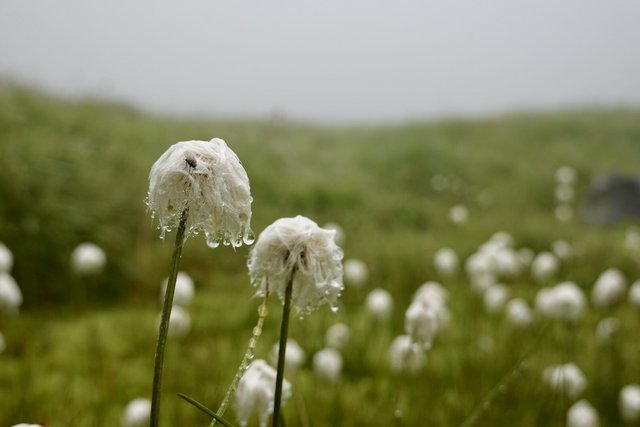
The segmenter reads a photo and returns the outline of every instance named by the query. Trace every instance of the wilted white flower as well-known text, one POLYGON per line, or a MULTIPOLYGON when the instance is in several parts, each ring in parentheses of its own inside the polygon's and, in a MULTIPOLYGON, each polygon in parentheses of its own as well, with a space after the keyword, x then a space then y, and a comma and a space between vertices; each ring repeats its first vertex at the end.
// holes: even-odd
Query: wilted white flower
POLYGON ((621 388, 619 395, 619 403, 620 413, 623 420, 630 423, 640 420, 640 385, 636 384, 631 384, 621 388))
POLYGON ((6 348, 6 344, 4 336, 0 331, 0 353, 4 352, 4 351, 6 348))
POLYGON ((555 191, 555 198, 558 202, 563 203, 567 203, 572 202, 575 196, 575 192, 573 186, 569 184, 557 184, 555 191))
POLYGON ((594 407, 586 400, 582 399, 571 406, 568 411, 566 423, 567 427, 599 427, 599 420, 598 413, 594 407))
MULTIPOLYGON (((168 335, 172 337, 180 337, 184 336, 190 332, 191 326, 191 320, 188 312, 178 305, 174 305, 172 308, 169 321, 168 335)), ((160 323, 160 315, 158 318, 158 326, 160 323)))
POLYGON ((252 198, 247 175, 237 156, 222 139, 215 138, 210 141, 185 141, 174 144, 155 162, 150 171, 147 204, 153 213, 158 218, 162 238, 164 233, 179 225, 184 211, 188 210, 185 237, 203 232, 209 247, 216 247, 221 243, 235 247, 253 243, 254 238, 250 228, 252 198))
POLYGON ((393 299, 390 293, 383 289, 375 289, 369 293, 366 299, 366 309, 373 318, 381 321, 389 318, 393 309, 393 299))
POLYGON ((640 281, 635 281, 631 286, 629 290, 629 294, 628 298, 631 305, 637 308, 640 308, 640 281))
POLYGON ((552 252, 561 260, 566 260, 570 258, 573 254, 573 249, 571 245, 567 242, 563 240, 557 240, 551 243, 552 252))
MULTIPOLYGON (((236 413, 239 424, 243 427, 247 426, 250 419, 254 412, 259 416, 260 427, 266 427, 273 410, 275 395, 276 370, 271 367, 263 359, 257 359, 251 363, 240 380, 235 393, 236 401, 236 413)), ((284 403, 291 395, 291 384, 285 379, 282 385, 282 402, 284 403)))
POLYGON ((366 283, 369 274, 367 265, 364 261, 357 259, 348 259, 343 262, 344 276, 344 280, 346 283, 355 287, 360 287, 366 283))
POLYGON ((520 298, 515 298, 508 302, 506 306, 506 316, 509 323, 516 327, 525 328, 531 325, 533 321, 533 316, 530 308, 526 301, 520 298))
POLYGON ((459 259, 457 254, 454 249, 448 248, 442 248, 435 252, 434 259, 434 265, 438 273, 443 276, 452 276, 458 273, 459 265, 459 259))
POLYGON ((141 427, 145 425, 149 422, 151 407, 151 400, 144 398, 136 398, 128 403, 124 411, 122 418, 122 427, 141 427))
MULTIPOLYGON (((184 307, 189 305, 193 299, 195 291, 194 288, 194 283, 191 277, 185 272, 179 271, 177 275, 174 293, 173 304, 184 307)), ((161 301, 163 301, 166 290, 168 279, 167 277, 162 283, 161 292, 161 301)))
POLYGON ((564 320, 571 322, 579 320, 583 315, 586 309, 586 298, 582 290, 573 282, 565 281, 551 288, 544 288, 539 291, 536 297, 536 310, 545 317, 564 320))
POLYGON ((469 215, 468 209, 465 205, 459 204, 450 208, 449 213, 449 220, 456 224, 461 224, 467 222, 469 215))
POLYGON ((573 219, 574 214, 572 206, 568 204, 562 204, 558 205, 555 209, 554 213, 556 218, 559 222, 568 222, 573 219))
POLYGON ((346 325, 342 323, 336 323, 328 328, 325 335, 325 346, 338 349, 343 349, 348 343, 351 337, 351 332, 350 328, 346 325))
POLYGON ((337 382, 340 377, 343 364, 342 356, 336 349, 330 348, 326 348, 315 353, 313 359, 313 368, 317 376, 331 382, 337 382))
MULTIPOLYGON (((306 353, 294 339, 288 337, 285 353, 285 369, 289 372, 296 372, 303 365, 306 358, 306 353)), ((279 348, 279 344, 277 341, 273 346, 270 355, 270 361, 273 366, 277 366, 279 348)))
POLYGON ((617 318, 613 317, 609 317, 603 319, 598 322, 596 329, 596 339, 598 343, 603 346, 609 345, 619 330, 620 326, 620 322, 617 318))
POLYGON ((5 272, 3 273, 8 273, 11 271, 13 264, 13 255, 11 251, 0 241, 0 273, 5 272))
POLYGON ((337 309, 337 301, 343 289, 342 276, 342 264, 343 252, 334 242, 334 231, 322 229, 314 222, 303 216, 293 218, 281 218, 263 230, 249 255, 248 266, 252 284, 258 288, 258 294, 263 296, 268 286, 270 292, 276 292, 283 301, 289 278, 293 275, 292 305, 299 314, 308 314, 323 304, 329 304, 333 312, 337 309))
POLYGON ((577 171, 573 167, 568 165, 565 165, 558 168, 555 172, 555 180, 557 184, 574 184, 577 178, 577 171))
POLYGON ((19 308, 22 303, 23 299, 21 291, 13 277, 6 273, 0 272, 0 313, 11 314, 17 314, 19 308))
POLYGON ((421 370, 424 366, 426 362, 426 357, 424 347, 414 342, 410 336, 406 335, 402 335, 395 338, 392 343, 389 350, 389 358, 392 372, 399 372, 415 373, 421 370))
POLYGON ((561 365, 556 365, 545 368, 543 375, 544 380, 553 390, 561 392, 565 394, 571 399, 576 399, 583 393, 587 385, 587 381, 585 376, 578 366, 573 363, 568 363, 561 365))
POLYGON ((507 287, 503 285, 499 284, 495 284, 487 288, 484 294, 484 306, 486 311, 490 313, 495 313, 501 310, 508 299, 509 295, 509 291, 507 287))
POLYGON ((592 290, 591 298, 594 306, 601 308, 611 307, 620 301, 625 295, 627 288, 627 283, 626 279, 620 270, 612 268, 601 273, 599 277, 598 277, 592 290))
POLYGON ((346 236, 345 232, 343 228, 343 227, 338 224, 333 222, 329 222, 329 223, 324 224, 322 228, 335 231, 335 234, 334 239, 337 245, 343 246, 345 242, 346 236))
POLYGON ((541 282, 548 280, 554 276, 557 272, 559 268, 558 260, 557 260, 556 256, 549 252, 541 252, 534 258, 531 264, 531 275, 536 281, 541 282))
POLYGON ((87 276, 96 275, 102 272, 106 263, 106 256, 103 250, 93 243, 81 243, 72 251, 71 258, 71 268, 78 276, 87 276))

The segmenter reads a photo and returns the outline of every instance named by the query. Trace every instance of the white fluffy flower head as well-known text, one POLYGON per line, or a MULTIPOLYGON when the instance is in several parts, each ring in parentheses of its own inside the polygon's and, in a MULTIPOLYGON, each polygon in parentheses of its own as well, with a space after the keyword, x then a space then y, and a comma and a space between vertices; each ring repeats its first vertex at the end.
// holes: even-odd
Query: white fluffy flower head
POLYGON ((543 379, 553 390, 561 392, 565 394, 571 399, 575 399, 583 393, 587 386, 587 381, 585 376, 578 366, 572 363, 568 363, 561 365, 555 365, 546 368, 543 373, 543 379))
POLYGON ((258 288, 258 295, 264 295, 268 285, 269 292, 276 292, 283 301, 289 278, 293 276, 292 305, 300 315, 308 314, 323 304, 328 304, 333 311, 337 310, 337 301, 343 289, 342 266, 343 251, 336 244, 334 240, 335 231, 322 229, 314 221, 302 216, 291 218, 281 218, 263 230, 249 255, 248 266, 252 284, 258 288))
MULTIPOLYGON (((181 271, 177 273, 173 304, 184 307, 190 305, 194 297, 195 293, 194 283, 191 277, 185 272, 181 271)), ((161 304, 164 298, 168 281, 167 277, 163 282, 161 288, 161 304)))
POLYGON ((186 228, 186 236, 204 232, 207 243, 210 247, 216 247, 221 243, 235 247, 253 243, 254 238, 250 227, 252 199, 247 175, 237 156, 222 139, 215 138, 210 141, 185 141, 174 144, 155 162, 150 171, 147 203, 152 212, 158 218, 162 236, 180 223, 183 212, 188 209, 186 228))
POLYGON ((629 423, 640 420, 640 385, 636 384, 630 384, 625 386, 620 390, 619 397, 619 405, 622 418, 629 423))
POLYGON ((91 276, 99 274, 103 271, 107 260, 105 252, 98 246, 92 243, 81 243, 72 251, 70 260, 72 269, 78 276, 91 276))
POLYGON ((145 398, 136 398, 128 403, 123 414, 122 421, 122 427, 141 427, 148 424, 151 410, 151 401, 145 398))
POLYGON ((599 420, 598 413, 594 407, 586 400, 582 399, 571 406, 568 411, 566 426, 569 427, 599 427, 599 420))
POLYGON ((343 361, 341 354, 338 350, 331 348, 325 348, 315 353, 313 359, 313 369, 317 376, 330 382, 337 382, 339 379, 342 371, 343 361))
POLYGON ((13 314, 17 314, 19 308, 23 301, 23 297, 19 287, 13 277, 6 273, 0 272, 0 313, 13 314))
POLYGON ((406 335, 400 335, 394 339, 389 350, 389 359, 392 371, 398 373, 402 372, 415 373, 419 372, 424 366, 426 362, 426 357, 424 347, 414 342, 410 336, 406 335))
POLYGON ((0 242, 0 272, 4 272, 9 273, 13 265, 13 255, 7 246, 0 242))
MULTIPOLYGON (((249 420, 254 412, 258 414, 261 427, 265 427, 268 425, 269 417, 273 410, 275 394, 276 371, 263 360, 259 359, 251 363, 240 380, 235 394, 236 400, 236 412, 238 420, 240 426, 244 427, 248 425, 249 420)), ((286 401, 291 395, 291 384, 285 379, 282 385, 282 402, 286 401)))
POLYGON ((603 271, 596 281, 592 290, 591 298, 594 306, 601 308, 611 307, 620 301, 625 295, 627 288, 627 282, 625 277, 621 271, 614 268, 603 271))
POLYGON ((390 293, 383 289, 375 289, 369 293, 366 299, 366 308, 370 315, 375 319, 381 321, 389 318, 393 309, 393 299, 390 293))
MULTIPOLYGON (((304 363, 306 358, 306 353, 298 343, 298 342, 291 338, 288 337, 285 352, 285 370, 292 373, 298 371, 304 363)), ((277 341, 273 346, 270 355, 270 361, 273 367, 277 365, 279 349, 279 344, 277 341)))

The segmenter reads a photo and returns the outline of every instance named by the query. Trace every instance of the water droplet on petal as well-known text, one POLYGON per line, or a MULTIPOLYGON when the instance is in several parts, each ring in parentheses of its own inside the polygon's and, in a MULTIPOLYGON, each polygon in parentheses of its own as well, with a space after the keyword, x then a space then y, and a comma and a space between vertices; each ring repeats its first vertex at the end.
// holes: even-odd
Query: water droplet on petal
POLYGON ((252 230, 248 229, 245 233, 243 239, 244 243, 248 245, 249 245, 253 244, 255 240, 255 236, 252 230))
POLYGON ((331 312, 336 313, 338 310, 338 306, 334 305, 330 306, 330 308, 331 312))

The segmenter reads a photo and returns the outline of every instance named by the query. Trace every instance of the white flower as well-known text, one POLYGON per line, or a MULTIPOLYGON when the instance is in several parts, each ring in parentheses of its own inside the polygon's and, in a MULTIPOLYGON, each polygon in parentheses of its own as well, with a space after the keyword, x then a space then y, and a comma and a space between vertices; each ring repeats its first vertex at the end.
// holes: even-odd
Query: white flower
POLYGON ((426 347, 430 347, 433 340, 437 334, 442 328, 447 321, 448 317, 448 312, 446 307, 433 304, 426 304, 420 300, 415 300, 408 308, 405 314, 405 333, 410 336, 414 342, 421 343, 426 347))
POLYGON ((570 184, 557 184, 555 191, 555 198, 557 202, 563 203, 567 203, 572 202, 575 196, 575 192, 573 186, 570 184))
POLYGON ((503 248, 512 248, 514 244, 514 240, 513 236, 509 233, 505 231, 497 231, 490 237, 489 241, 503 248))
POLYGON ((307 314, 323 304, 329 304, 333 312, 337 309, 337 301, 343 289, 342 276, 342 264, 343 252, 334 242, 334 231, 322 229, 314 222, 303 216, 293 218, 281 218, 263 230, 249 255, 248 266, 252 284, 258 288, 258 295, 263 295, 268 285, 270 292, 276 292, 283 301, 289 278, 293 275, 292 305, 300 315, 307 314))
POLYGON ((149 399, 143 398, 136 398, 128 403, 124 411, 122 418, 122 427, 141 427, 148 424, 151 410, 151 403, 149 399))
POLYGON ((553 390, 561 392, 565 394, 571 399, 575 399, 583 393, 587 385, 587 380, 580 368, 572 363, 567 363, 563 365, 555 365, 546 368, 543 373, 543 379, 553 390))
POLYGON ((594 306, 601 308, 611 307, 620 301, 625 295, 627 288, 627 281, 623 274, 617 269, 612 268, 604 271, 598 277, 592 290, 591 298, 594 306))
POLYGON ((395 338, 392 343, 389 350, 389 358, 392 371, 398 373, 402 372, 415 373, 421 370, 424 366, 426 362, 426 355, 423 347, 412 340, 410 336, 406 335, 402 335, 395 338))
MULTIPOLYGON (((303 365, 306 358, 306 353, 294 339, 288 337, 285 353, 285 369, 289 372, 295 372, 303 365)), ((277 341, 273 346, 270 355, 270 361, 273 366, 277 366, 279 348, 279 344, 277 341)))
POLYGON ((4 352, 4 351, 6 348, 6 344, 4 336, 0 331, 0 353, 4 352))
POLYGON ((573 322, 579 320, 583 315, 586 309, 586 298, 580 288, 573 282, 566 281, 558 284, 554 287, 540 289, 536 297, 536 310, 545 317, 573 322))
POLYGON ((555 180, 557 184, 574 184, 577 178, 577 171, 573 167, 568 165, 565 165, 558 168, 555 172, 555 180))
POLYGON ((454 276, 458 272, 459 266, 459 259, 457 254, 454 249, 448 248, 441 248, 435 253, 434 258, 434 265, 436 269, 439 274, 446 277, 450 276, 454 276))
POLYGON ((360 287, 365 284, 368 278, 368 268, 365 262, 358 259, 348 259, 343 262, 344 272, 344 280, 346 283, 355 287, 360 287))
POLYGON ((573 219, 574 214, 572 206, 568 204, 562 204, 558 205, 555 209, 554 213, 556 218, 560 222, 567 222, 573 219))
POLYGON ((567 242, 563 240, 557 240, 551 243, 552 252, 561 260, 566 260, 570 258, 573 254, 573 249, 571 245, 567 242))
POLYGON ((342 323, 336 323, 328 328, 325 335, 325 346, 338 349, 343 349, 348 343, 351 337, 351 332, 350 328, 346 325, 342 323))
POLYGON ((609 317, 603 319, 598 322, 596 329, 596 339, 599 345, 604 346, 609 345, 619 330, 620 326, 620 322, 617 318, 613 317, 609 317))
MULTIPOLYGON (((193 299, 195 291, 194 288, 194 283, 190 276, 185 272, 179 271, 177 275, 174 293, 173 305, 188 306, 193 299)), ((161 293, 161 301, 163 301, 168 281, 168 277, 162 282, 161 293)))
POLYGON ((13 314, 17 314, 19 308, 22 303, 23 299, 21 291, 13 277, 6 273, 0 272, 0 313, 13 314))
POLYGON ((461 204, 459 204, 451 207, 449 211, 449 217, 450 221, 456 224, 461 224, 467 222, 469 216, 469 212, 466 206, 461 204))
POLYGON ((330 222, 323 225, 322 228, 335 231, 335 235, 334 238, 337 245, 343 246, 345 242, 346 238, 346 235, 344 230, 343 227, 338 224, 333 222, 330 222))
POLYGON ((582 399, 571 406, 568 411, 566 425, 568 427, 599 427, 599 420, 598 413, 594 407, 586 400, 582 399))
POLYGON ((547 281, 555 275, 559 269, 559 265, 556 256, 549 252, 541 252, 534 258, 531 264, 531 274, 534 279, 539 282, 547 281))
POLYGON ((166 232, 179 225, 183 212, 188 209, 185 237, 204 232, 207 243, 210 247, 216 247, 221 243, 235 247, 253 243, 254 238, 250 228, 252 198, 247 175, 237 156, 222 139, 215 138, 210 141, 185 141, 174 144, 155 162, 150 171, 147 204, 158 220, 162 238, 166 232))
POLYGON ((330 348, 325 348, 315 353, 313 359, 313 368, 317 376, 331 382, 337 382, 340 377, 343 364, 342 356, 336 349, 330 348))
MULTIPOLYGON (((191 320, 188 312, 178 305, 174 305, 171 310, 170 318, 169 320, 168 335, 172 337, 180 337, 184 336, 188 334, 191 328, 191 320)), ((160 323, 160 314, 158 320, 158 326, 160 323)))
MULTIPOLYGON (((257 359, 251 363, 240 380, 235 393, 236 401, 236 413, 239 424, 243 427, 247 426, 250 419, 253 413, 257 413, 261 427, 266 427, 273 410, 275 394, 276 371, 263 360, 257 359)), ((282 402, 284 403, 291 395, 291 384, 285 379, 282 385, 282 402)))
POLYGON ((625 247, 630 251, 635 252, 640 250, 640 229, 634 227, 630 227, 627 231, 625 237, 625 247))
POLYGON ((631 286, 629 290, 628 298, 631 305, 637 308, 640 308, 640 281, 635 281, 631 286))
POLYGON ((516 327, 521 328, 525 328, 531 325, 533 321, 533 316, 530 308, 526 301, 520 298, 515 298, 508 302, 506 308, 506 313, 507 319, 509 323, 516 327))
POLYGON ((93 243, 81 243, 72 251, 71 258, 71 268, 78 276, 90 276, 100 274, 104 269, 106 262, 106 256, 103 250, 93 243))
POLYGON ((13 255, 11 251, 0 241, 0 273, 5 272, 3 273, 8 273, 11 271, 13 264, 13 255))
POLYGON ((393 309, 393 299, 390 293, 383 289, 375 289, 369 293, 366 299, 366 308, 370 315, 375 319, 381 321, 389 318, 393 309))
POLYGON ((448 299, 449 294, 445 287, 440 284, 440 283, 432 281, 428 281, 423 283, 414 294, 413 299, 415 301, 421 301, 428 305, 445 305, 448 299))
POLYGON ((484 294, 484 304, 485 310, 489 313, 496 313, 501 310, 508 299, 509 295, 509 290, 506 286, 499 284, 495 284, 487 288, 484 294))
POLYGON ((619 404, 621 416, 624 421, 631 423, 640 420, 640 385, 636 384, 631 384, 621 388, 619 395, 619 404))

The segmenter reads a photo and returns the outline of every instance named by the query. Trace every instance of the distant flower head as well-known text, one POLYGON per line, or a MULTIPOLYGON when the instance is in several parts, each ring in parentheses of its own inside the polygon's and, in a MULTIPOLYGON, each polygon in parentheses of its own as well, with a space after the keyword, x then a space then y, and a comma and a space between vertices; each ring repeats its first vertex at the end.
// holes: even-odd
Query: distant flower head
POLYGON ((555 172, 555 180, 557 184, 574 184, 577 179, 577 171, 573 167, 568 165, 565 165, 558 168, 555 172))
POLYGON ((122 427, 141 427, 148 424, 151 410, 151 400, 144 398, 136 398, 129 402, 126 407, 123 414, 121 423, 122 427))
POLYGON ((300 315, 309 314, 322 304, 329 304, 333 311, 337 310, 337 301, 343 289, 342 276, 342 264, 343 252, 334 242, 334 231, 322 229, 314 222, 304 216, 297 216, 293 218, 281 218, 263 230, 249 255, 248 266, 252 284, 258 288, 258 294, 263 296, 268 286, 270 292, 276 292, 283 301, 288 279, 293 275, 292 305, 300 315))
MULTIPOLYGON (((306 353, 294 339, 288 338, 285 353, 285 369, 289 372, 294 372, 300 369, 300 367, 304 364, 306 357, 306 353)), ((277 365, 278 354, 279 350, 279 344, 277 341, 273 346, 270 355, 270 361, 273 366, 277 365)))
POLYGON ((568 222, 573 219, 574 213, 572 206, 565 203, 561 203, 555 208, 554 212, 556 219, 560 222, 568 222))
POLYGON ((630 287, 628 296, 629 302, 633 307, 640 308, 640 281, 636 281, 630 287))
POLYGON ((565 394, 571 399, 576 399, 583 393, 587 385, 586 377, 579 367, 572 363, 567 363, 563 365, 556 365, 546 368, 543 373, 543 380, 554 390, 565 394))
POLYGON ((631 384, 621 388, 619 395, 619 406, 622 419, 630 423, 640 420, 640 385, 636 384, 631 384))
POLYGON ((533 322, 533 315, 529 306, 526 301, 520 298, 515 298, 508 302, 506 306, 506 316, 509 323, 514 326, 518 328, 525 328, 530 326, 533 322))
POLYGON ((531 264, 531 275, 536 281, 541 282, 548 280, 556 274, 559 268, 558 258, 550 252, 540 252, 533 260, 531 264))
POLYGON ((460 262, 457 254, 454 249, 448 248, 440 248, 434 255, 434 265, 439 274, 446 277, 455 275, 458 271, 460 262))
POLYGON ((582 399, 571 406, 568 411, 566 425, 568 427, 599 427, 599 420, 598 413, 594 407, 586 400, 582 399))
MULTIPOLYGON (((194 283, 190 276, 185 272, 181 271, 177 273, 176 285, 175 286, 173 304, 184 307, 189 305, 193 299, 195 291, 194 288, 194 283)), ((162 282, 161 293, 161 301, 163 301, 167 286, 168 278, 167 278, 162 282)))
POLYGON ((369 274, 367 265, 364 261, 357 259, 348 259, 344 261, 344 281, 349 285, 355 287, 359 287, 363 286, 366 282, 368 278, 369 274))
POLYGON ((545 317, 573 322, 577 321, 583 316, 586 309, 587 302, 583 292, 575 283, 567 281, 559 284, 553 287, 540 289, 536 297, 536 310, 545 317))
POLYGON ((610 345, 615 336, 618 332, 620 328, 620 322, 617 318, 613 317, 608 317, 599 321, 596 328, 596 340, 600 346, 605 346, 610 345))
POLYGON ((428 305, 445 305, 449 297, 449 293, 445 287, 439 283, 434 281, 427 281, 420 286, 414 294, 413 299, 415 301, 421 301, 428 305))
MULTIPOLYGON (((190 332, 191 326, 191 319, 189 313, 181 307, 175 304, 172 308, 170 316, 168 334, 171 337, 181 337, 186 335, 190 332)), ((158 325, 160 322, 160 317, 158 317, 158 325)))
POLYGON ((13 255, 11 251, 0 241, 0 273, 8 273, 11 271, 13 264, 13 255))
POLYGON ((374 319, 381 320, 385 320, 389 318, 393 309, 393 299, 390 293, 383 289, 375 289, 369 293, 366 299, 366 307, 368 312, 374 319))
POLYGON ((496 313, 500 311, 504 306, 509 297, 509 290, 506 286, 499 284, 495 284, 487 288, 484 294, 484 304, 485 310, 489 313, 496 313))
POLYGON ((188 216, 186 226, 186 237, 203 232, 209 247, 216 247, 221 243, 235 247, 253 243, 254 238, 250 227, 252 199, 247 175, 237 156, 222 139, 215 138, 210 141, 185 141, 174 144, 155 162, 150 171, 147 203, 154 216, 158 217, 161 236, 179 225, 184 210, 188 209, 188 216))
POLYGON ((22 303, 23 299, 21 291, 13 277, 6 273, 0 273, 0 313, 9 314, 17 314, 19 308, 22 303))
POLYGON ((329 327, 326 332, 325 337, 325 345, 332 348, 339 349, 343 349, 347 345, 350 340, 351 336, 351 332, 350 328, 346 325, 342 323, 336 323, 329 327))
POLYGON ((627 288, 627 283, 626 279, 620 270, 612 268, 604 271, 598 277, 592 290, 591 298, 594 306, 601 308, 611 307, 620 301, 625 295, 627 288))
MULTIPOLYGON (((252 415, 256 413, 259 418, 260 427, 266 427, 269 421, 269 417, 273 411, 275 393, 276 371, 263 360, 259 359, 251 363, 240 380, 235 393, 236 401, 236 413, 239 424, 243 427, 247 426, 252 415)), ((284 403, 291 395, 291 384, 285 379, 282 385, 282 402, 284 403)))
POLYGON ((414 342, 423 344, 427 348, 431 346, 433 340, 438 333, 448 321, 449 314, 446 306, 425 304, 422 300, 414 300, 408 308, 405 314, 405 331, 411 338, 414 342))
POLYGON ((557 184, 555 191, 555 195, 556 201, 563 203, 568 203, 573 201, 575 194, 574 187, 570 184, 557 184))
POLYGON ((71 258, 71 269, 79 276, 90 276, 100 274, 103 270, 107 261, 105 253, 100 247, 92 243, 81 243, 72 251, 71 258))
POLYGON ((465 205, 459 204, 451 207, 449 211, 449 220, 455 224, 460 224, 468 222, 469 213, 468 209, 465 205))
POLYGON ((315 353, 313 359, 313 366, 315 374, 319 377, 330 382, 336 382, 340 379, 343 363, 342 356, 338 350, 331 348, 325 348, 315 353))
POLYGON ((566 260, 572 257, 573 253, 573 249, 570 243, 566 241, 562 240, 556 240, 551 243, 552 252, 561 260, 566 260))
POLYGON ((395 338, 390 347, 389 352, 389 359, 392 371, 398 373, 402 372, 413 373, 419 372, 424 366, 426 362, 426 357, 424 347, 414 342, 410 336, 406 335, 402 335, 395 338))

